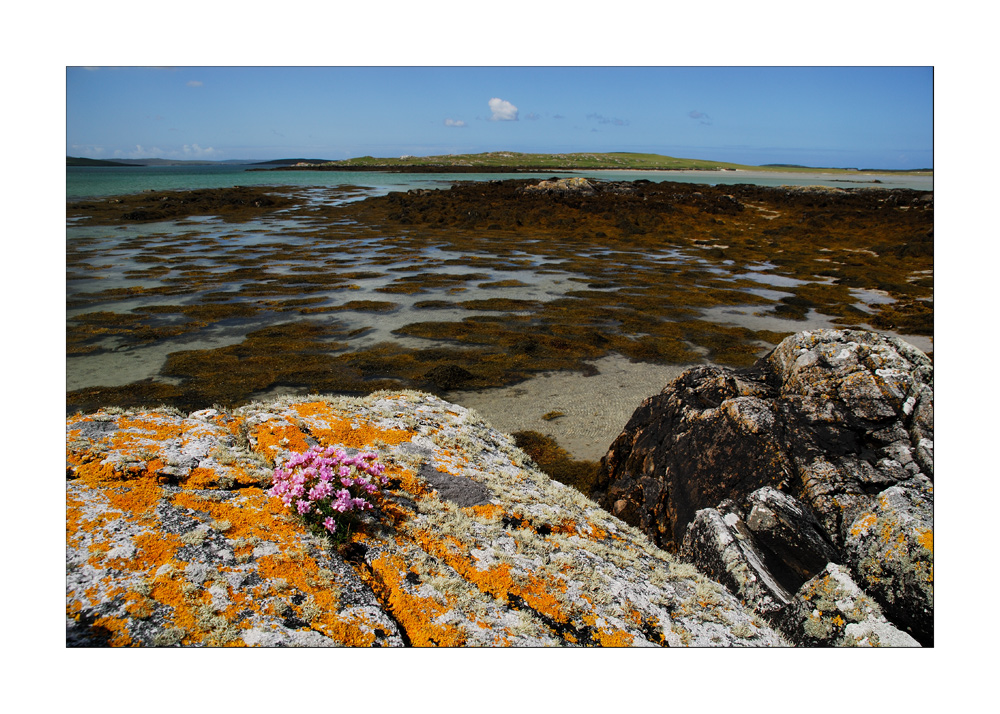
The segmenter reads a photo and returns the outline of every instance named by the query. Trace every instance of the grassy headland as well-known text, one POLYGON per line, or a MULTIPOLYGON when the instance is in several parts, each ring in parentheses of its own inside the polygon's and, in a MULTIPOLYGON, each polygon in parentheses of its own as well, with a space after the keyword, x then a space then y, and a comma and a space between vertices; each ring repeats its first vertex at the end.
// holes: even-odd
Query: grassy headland
MULTIPOLYGON (((337 161, 314 163, 308 166, 283 166, 272 170, 329 170, 333 171, 356 170, 379 171, 504 172, 598 170, 670 170, 737 171, 810 173, 818 171, 849 174, 878 172, 872 168, 863 170, 782 165, 756 166, 706 160, 671 157, 657 154, 624 152, 550 153, 535 154, 506 151, 484 153, 431 156, 405 156, 394 158, 367 156, 337 161)), ((908 173, 929 174, 930 170, 916 170, 908 173)))

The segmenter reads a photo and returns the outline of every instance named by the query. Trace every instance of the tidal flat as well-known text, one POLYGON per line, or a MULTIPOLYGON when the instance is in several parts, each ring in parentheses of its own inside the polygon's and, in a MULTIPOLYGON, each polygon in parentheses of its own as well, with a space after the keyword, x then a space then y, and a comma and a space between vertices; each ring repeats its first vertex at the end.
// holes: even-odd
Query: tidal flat
MULTIPOLYGON (((931 353, 933 330, 933 192, 904 189, 801 187, 675 183, 576 181, 539 189, 537 179, 457 183, 451 189, 419 190, 369 197, 357 186, 325 187, 267 186, 153 192, 74 202, 67 205, 67 411, 166 404, 185 410, 234 405, 280 393, 365 393, 404 386, 442 395, 494 393, 505 411, 511 408, 502 391, 553 374, 599 377, 608 358, 657 367, 701 364, 748 366, 788 334, 815 327, 855 327, 895 334, 931 353)), ((540 404, 525 404, 526 419, 537 421, 540 404)), ((572 454, 591 459, 599 446, 572 454)), ((649 395, 665 385, 650 383, 649 395)))

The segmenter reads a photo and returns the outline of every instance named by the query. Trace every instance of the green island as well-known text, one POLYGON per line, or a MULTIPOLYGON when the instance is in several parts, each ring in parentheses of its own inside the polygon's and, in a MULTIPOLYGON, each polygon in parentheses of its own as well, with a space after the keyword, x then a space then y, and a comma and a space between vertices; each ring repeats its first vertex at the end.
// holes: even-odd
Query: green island
MULTIPOLYGON (((496 151, 476 154, 453 154, 434 156, 403 156, 396 158, 366 156, 342 160, 317 163, 303 160, 289 166, 280 166, 270 170, 328 170, 332 171, 359 170, 450 172, 472 171, 481 172, 517 172, 599 170, 645 170, 746 171, 813 173, 817 172, 853 174, 864 173, 890 173, 886 170, 810 167, 784 164, 757 166, 697 159, 679 158, 650 153, 614 152, 554 153, 524 153, 509 151, 496 151)), ((920 169, 906 172, 890 171, 895 174, 932 175, 932 169, 920 169)))

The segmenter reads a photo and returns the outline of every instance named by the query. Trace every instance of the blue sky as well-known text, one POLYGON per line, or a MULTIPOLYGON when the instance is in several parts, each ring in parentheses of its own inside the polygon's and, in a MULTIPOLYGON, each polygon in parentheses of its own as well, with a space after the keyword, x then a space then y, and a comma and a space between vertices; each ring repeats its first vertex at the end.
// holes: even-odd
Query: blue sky
POLYGON ((293 157, 340 159, 358 156, 426 155, 507 150, 527 152, 633 151, 752 164, 787 163, 820 166, 902 169, 933 167, 933 70, 929 67, 254 67, 97 68, 66 67, 67 155, 103 158, 271 159, 293 157))

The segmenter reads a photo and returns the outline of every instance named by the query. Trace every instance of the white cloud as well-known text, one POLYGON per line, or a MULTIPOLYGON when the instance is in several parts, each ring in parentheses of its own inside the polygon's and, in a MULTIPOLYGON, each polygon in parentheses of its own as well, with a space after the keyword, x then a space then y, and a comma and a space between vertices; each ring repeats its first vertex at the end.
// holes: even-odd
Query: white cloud
POLYGON ((601 124, 611 124, 617 126, 627 126, 630 122, 616 117, 611 118, 595 113, 587 114, 587 119, 592 119, 601 124))
POLYGON ((496 121, 516 121, 518 118, 518 108, 511 103, 505 100, 493 97, 489 101, 489 106, 492 113, 491 120, 496 121))
POLYGON ((199 87, 203 86, 203 82, 195 80, 192 80, 187 82, 187 86, 190 87, 199 87))
POLYGON ((444 121, 444 125, 450 127, 465 127, 466 125, 465 121, 461 120, 454 120, 450 118, 446 118, 444 121))
POLYGON ((103 146, 89 145, 72 145, 71 149, 79 155, 84 155, 91 157, 102 154, 105 150, 103 146))
POLYGON ((203 148, 196 144, 183 146, 183 151, 186 156, 192 156, 201 158, 214 156, 219 154, 220 152, 211 147, 203 148))
POLYGON ((122 158, 130 158, 134 159, 145 158, 155 158, 164 156, 164 151, 157 147, 145 147, 137 144, 134 150, 129 151, 115 150, 114 156, 122 158))

